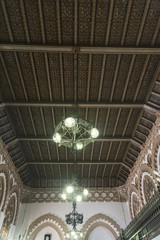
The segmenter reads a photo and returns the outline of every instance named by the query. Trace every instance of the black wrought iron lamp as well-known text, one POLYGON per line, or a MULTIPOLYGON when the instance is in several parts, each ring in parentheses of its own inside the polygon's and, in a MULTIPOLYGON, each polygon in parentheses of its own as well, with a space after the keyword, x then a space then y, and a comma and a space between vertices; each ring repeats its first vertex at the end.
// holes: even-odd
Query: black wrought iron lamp
POLYGON ((76 204, 77 206, 76 202, 73 202, 73 206, 72 204, 73 209, 72 212, 68 213, 70 214, 65 215, 66 221, 66 222, 68 225, 72 225, 73 227, 73 229, 67 233, 66 237, 69 239, 78 239, 83 236, 83 233, 77 230, 76 227, 78 224, 82 224, 83 222, 83 214, 79 214, 76 210, 76 204))
POLYGON ((77 230, 76 226, 83 223, 83 214, 79 214, 76 210, 77 206, 77 202, 79 202, 81 201, 88 196, 88 190, 85 188, 80 187, 74 182, 73 184, 66 187, 61 196, 63 200, 68 200, 72 201, 72 212, 69 212, 71 213, 65 215, 66 222, 67 224, 72 226, 74 228, 66 234, 66 238, 69 239, 74 240, 78 239, 77 240, 83 236, 83 233, 77 230))
POLYGON ((55 130, 55 132, 53 136, 53 141, 55 142, 60 146, 62 145, 69 148, 73 151, 80 150, 84 148, 87 145, 92 142, 94 142, 95 138, 97 138, 99 134, 99 132, 95 127, 94 129, 93 125, 89 122, 80 118, 79 117, 77 113, 76 112, 73 116, 63 119, 59 123, 56 127, 55 130))

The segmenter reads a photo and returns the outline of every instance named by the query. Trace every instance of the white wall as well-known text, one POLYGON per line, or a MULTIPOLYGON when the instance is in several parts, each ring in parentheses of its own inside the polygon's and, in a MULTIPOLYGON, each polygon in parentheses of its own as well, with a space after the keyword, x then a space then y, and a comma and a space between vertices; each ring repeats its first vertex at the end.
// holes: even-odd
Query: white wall
POLYGON ((153 239, 151 240, 160 240, 160 235, 159 235, 153 239))
MULTIPOLYGON (((57 203, 37 203, 25 204, 21 204, 19 213, 16 225, 16 228, 13 240, 15 240, 19 239, 19 234, 23 235, 28 228, 31 223, 38 218, 46 214, 51 214, 59 218, 65 223, 65 214, 67 214, 72 211, 72 204, 70 203, 65 203, 59 202, 57 203)), ((77 209, 78 213, 83 213, 84 217, 84 219, 83 224, 76 228, 80 230, 85 222, 90 218, 95 215, 100 213, 105 215, 113 219, 121 228, 125 229, 128 224, 130 221, 129 211, 128 207, 128 203, 112 202, 82 202, 77 204, 77 209)), ((70 226, 67 225, 67 228, 70 229, 70 226)))
POLYGON ((88 239, 89 240, 113 240, 115 239, 111 232, 104 227, 100 226, 99 226, 95 228, 91 233, 88 239))
POLYGON ((60 238, 57 232, 57 230, 56 232, 53 228, 49 227, 45 227, 47 228, 42 229, 37 235, 35 239, 36 240, 44 240, 45 233, 46 234, 51 234, 51 240, 60 240, 60 238))

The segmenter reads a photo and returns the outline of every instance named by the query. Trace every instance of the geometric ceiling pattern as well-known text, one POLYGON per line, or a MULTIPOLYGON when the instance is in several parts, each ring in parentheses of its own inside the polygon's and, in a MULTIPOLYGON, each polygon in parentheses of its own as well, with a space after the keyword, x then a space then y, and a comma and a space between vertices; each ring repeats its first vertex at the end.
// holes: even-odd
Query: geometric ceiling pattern
POLYGON ((63 187, 66 183, 71 181, 74 173, 77 178, 78 183, 90 187, 116 187, 125 183, 143 146, 160 110, 160 23, 160 1, 142 0, 121 0, 117 1, 103 0, 69 0, 53 1, 1 0, 0 15, 1 26, 0 45, 0 87, 1 91, 0 118, 0 134, 3 140, 8 146, 9 153, 24 184, 31 187, 40 188, 56 188, 63 187), (74 154, 64 146, 59 147, 53 142, 52 137, 56 126, 61 120, 63 116, 68 117, 73 113, 75 106, 81 119, 89 120, 99 131, 99 137, 92 143, 86 146, 84 150, 78 151, 74 154))

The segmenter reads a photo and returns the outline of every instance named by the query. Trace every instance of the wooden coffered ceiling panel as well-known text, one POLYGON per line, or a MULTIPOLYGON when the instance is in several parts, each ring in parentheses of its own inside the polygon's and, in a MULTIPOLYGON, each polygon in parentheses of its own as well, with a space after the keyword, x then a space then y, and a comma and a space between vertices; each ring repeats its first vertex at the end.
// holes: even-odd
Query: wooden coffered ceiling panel
POLYGON ((62 187, 71 180, 75 171, 78 183, 90 187, 114 187, 124 184, 155 121, 160 109, 160 79, 159 75, 160 69, 160 18, 160 1, 142 0, 87 0, 64 0, 58 1, 1 0, 0 15, 1 26, 0 45, 0 82, 1 94, 0 117, 0 133, 3 140, 7 145, 11 157, 24 184, 33 187, 62 187), (58 148, 52 139, 55 127, 63 117, 72 115, 74 106, 77 106, 79 116, 91 122, 100 132, 99 138, 83 150, 74 154, 68 149, 62 146, 58 148))

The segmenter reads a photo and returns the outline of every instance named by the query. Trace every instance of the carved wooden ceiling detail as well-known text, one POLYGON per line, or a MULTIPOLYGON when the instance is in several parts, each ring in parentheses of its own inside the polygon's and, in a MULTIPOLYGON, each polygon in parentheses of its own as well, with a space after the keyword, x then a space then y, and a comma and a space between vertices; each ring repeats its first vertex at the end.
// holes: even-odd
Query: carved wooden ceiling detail
POLYGON ((0 133, 3 140, 8 146, 8 150, 24 184, 33 187, 63 187, 72 177, 72 172, 76 171, 78 182, 83 185, 90 187, 114 187, 124 184, 155 121, 160 109, 160 47, 160 1, 142 0, 66 0, 56 1, 46 0, 42 1, 38 0, 1 0, 0 15, 1 26, 0 45, 0 86, 1 90, 0 121, 0 133), (82 151, 78 151, 75 155, 66 148, 62 146, 58 148, 52 140, 54 129, 63 116, 68 116, 72 113, 75 104, 78 108, 79 116, 93 123, 99 130, 100 136, 94 143, 89 145, 82 151))

